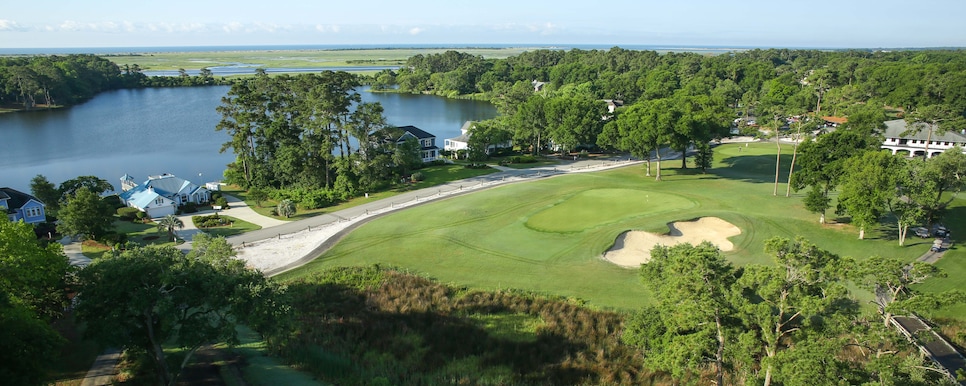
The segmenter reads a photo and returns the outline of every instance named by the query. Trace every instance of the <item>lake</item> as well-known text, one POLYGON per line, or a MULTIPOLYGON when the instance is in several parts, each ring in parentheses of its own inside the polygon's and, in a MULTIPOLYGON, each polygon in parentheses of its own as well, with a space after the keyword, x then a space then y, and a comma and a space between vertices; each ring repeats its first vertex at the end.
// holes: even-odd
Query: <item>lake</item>
MULTIPOLYGON (((30 178, 43 173, 54 185, 81 175, 94 175, 117 185, 123 174, 130 174, 139 183, 150 175, 171 173, 196 182, 221 181, 225 165, 235 160, 232 152, 219 153, 220 146, 230 138, 227 133, 214 131, 221 116, 214 110, 229 90, 228 86, 131 89, 105 92, 82 104, 63 109, 0 114, 0 184, 29 193, 30 178)), ((444 139, 458 136, 460 128, 465 121, 488 119, 497 116, 495 108, 487 102, 448 99, 436 96, 369 92, 364 88, 361 93, 364 102, 379 102, 383 105, 388 123, 396 126, 413 125, 437 136, 437 144, 441 147, 444 139)))

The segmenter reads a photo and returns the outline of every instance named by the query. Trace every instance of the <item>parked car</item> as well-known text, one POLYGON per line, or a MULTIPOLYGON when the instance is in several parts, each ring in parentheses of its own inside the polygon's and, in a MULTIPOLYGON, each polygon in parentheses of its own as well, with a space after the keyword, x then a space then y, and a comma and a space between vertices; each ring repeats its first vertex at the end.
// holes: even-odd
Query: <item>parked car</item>
POLYGON ((930 237, 930 234, 928 230, 924 227, 918 227, 913 229, 916 236, 917 236, 921 238, 926 238, 930 237))
POLYGON ((935 228, 934 236, 938 237, 946 237, 948 234, 948 229, 944 226, 940 225, 935 228))

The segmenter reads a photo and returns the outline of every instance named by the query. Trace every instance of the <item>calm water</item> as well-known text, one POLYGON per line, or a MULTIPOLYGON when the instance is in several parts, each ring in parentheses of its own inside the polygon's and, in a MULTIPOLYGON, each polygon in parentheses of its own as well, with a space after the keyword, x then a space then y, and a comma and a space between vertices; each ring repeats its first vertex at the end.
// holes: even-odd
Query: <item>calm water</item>
MULTIPOLYGON (((83 104, 61 110, 0 114, 0 185, 29 192, 29 180, 38 174, 42 174, 55 184, 80 175, 94 175, 118 185, 119 177, 126 173, 140 182, 150 174, 172 173, 197 182, 220 180, 226 165, 234 160, 234 154, 217 152, 229 135, 214 130, 220 118, 215 109, 229 88, 225 86, 210 87, 121 90, 103 93, 83 104)), ((413 125, 436 135, 440 147, 445 138, 457 137, 464 121, 487 119, 496 116, 495 107, 485 102, 447 99, 433 96, 370 93, 361 92, 364 101, 382 103, 388 123, 399 126, 413 125)))

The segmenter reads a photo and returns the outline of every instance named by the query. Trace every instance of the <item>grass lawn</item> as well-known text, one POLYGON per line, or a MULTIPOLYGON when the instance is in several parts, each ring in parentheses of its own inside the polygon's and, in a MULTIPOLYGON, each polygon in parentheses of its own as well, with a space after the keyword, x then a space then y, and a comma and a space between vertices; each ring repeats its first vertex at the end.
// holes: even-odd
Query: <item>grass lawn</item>
POLYGON ((228 237, 233 236, 247 232, 257 230, 262 228, 261 226, 236 218, 230 216, 218 215, 231 223, 230 226, 211 227, 203 229, 201 230, 215 237, 228 237))
MULTIPOLYGON (((188 52, 166 52, 132 53, 128 55, 110 55, 104 57, 121 66, 137 64, 144 70, 174 70, 181 69, 196 70, 204 67, 227 66, 242 64, 254 64, 260 67, 281 68, 302 68, 364 66, 401 66, 409 58, 416 55, 440 54, 453 48, 418 48, 390 49, 353 49, 349 50, 331 49, 325 50, 315 49, 293 50, 231 51, 188 52)), ((457 51, 488 58, 507 58, 535 48, 520 47, 516 48, 462 48, 457 51)))
MULTIPOLYGON (((800 235, 824 249, 861 260, 873 255, 894 256, 911 261, 928 249, 928 243, 914 238, 901 248, 887 226, 867 233, 867 240, 857 240, 858 231, 846 223, 818 224, 818 215, 807 212, 800 201, 805 192, 784 196, 785 184, 779 186, 779 196, 773 196, 775 144, 765 143, 746 146, 724 145, 715 148, 715 169, 707 175, 693 169, 680 170, 680 160, 665 161, 662 182, 644 176, 643 165, 596 173, 568 175, 537 181, 503 186, 464 196, 454 197, 391 214, 361 226, 318 259, 300 269, 279 276, 283 280, 302 276, 327 267, 378 264, 402 267, 438 280, 481 289, 513 288, 582 299, 596 306, 635 310, 648 302, 648 296, 638 281, 636 270, 620 268, 599 258, 621 232, 632 229, 666 233, 668 222, 716 215, 742 229, 742 234, 731 239, 736 249, 725 254, 736 265, 771 263, 771 257, 763 253, 764 240, 774 236, 793 238, 800 235)), ((785 180, 791 156, 789 149, 784 149, 781 181, 785 180)), ((955 235, 961 229, 949 223, 955 235)))
POLYGON ((221 189, 224 193, 235 197, 246 202, 253 210, 262 215, 282 220, 293 221, 354 207, 372 201, 394 196, 409 190, 415 190, 443 184, 452 181, 499 172, 494 168, 478 169, 469 169, 457 164, 433 165, 420 170, 424 176, 424 180, 418 183, 406 184, 387 191, 375 192, 369 192, 368 198, 363 195, 337 205, 328 207, 308 210, 303 208, 299 208, 297 214, 289 218, 281 216, 272 216, 271 211, 279 202, 269 199, 258 204, 248 197, 247 192, 240 187, 232 185, 226 185, 221 189))

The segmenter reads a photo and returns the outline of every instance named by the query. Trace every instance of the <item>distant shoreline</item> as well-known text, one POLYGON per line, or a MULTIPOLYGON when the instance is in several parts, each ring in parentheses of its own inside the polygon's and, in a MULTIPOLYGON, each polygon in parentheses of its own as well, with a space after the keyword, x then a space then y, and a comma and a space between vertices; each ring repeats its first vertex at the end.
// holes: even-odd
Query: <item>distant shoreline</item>
MULTIPOLYGON (((235 52, 268 51, 315 51, 319 50, 336 51, 361 50, 453 49, 557 49, 566 50, 573 49, 590 50, 594 49, 605 50, 616 47, 632 50, 644 50, 686 52, 727 52, 774 48, 832 50, 880 50, 884 48, 805 47, 730 46, 714 45, 605 44, 404 44, 359 44, 355 45, 269 45, 207 46, 156 46, 134 47, 70 47, 48 48, 0 48, 0 55, 84 54, 111 55, 128 55, 138 53, 235 52)), ((889 48, 894 50, 909 49, 955 49, 954 47, 940 48, 889 48)))

